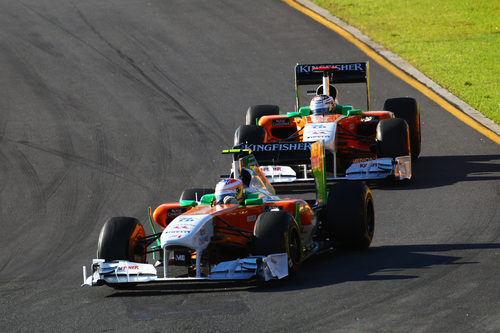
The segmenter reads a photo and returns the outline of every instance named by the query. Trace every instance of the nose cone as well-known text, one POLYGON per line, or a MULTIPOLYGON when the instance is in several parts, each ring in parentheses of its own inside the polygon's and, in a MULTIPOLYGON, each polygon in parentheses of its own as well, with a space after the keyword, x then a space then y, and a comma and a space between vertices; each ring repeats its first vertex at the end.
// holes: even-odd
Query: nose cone
POLYGON ((164 230, 160 238, 162 248, 173 246, 181 246, 190 248, 197 251, 202 250, 208 246, 213 235, 213 224, 212 216, 207 214, 208 215, 182 215, 173 220, 164 230))

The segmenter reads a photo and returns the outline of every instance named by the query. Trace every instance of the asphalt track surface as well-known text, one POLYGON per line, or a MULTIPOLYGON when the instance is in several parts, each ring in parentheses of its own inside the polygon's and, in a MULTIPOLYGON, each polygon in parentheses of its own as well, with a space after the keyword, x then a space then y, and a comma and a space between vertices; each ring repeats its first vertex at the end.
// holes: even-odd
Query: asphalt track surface
MULTIPOLYGON (((307 262, 294 280, 262 287, 251 283, 149 285, 133 291, 115 291, 109 287, 81 288, 82 268, 95 256, 98 233, 105 220, 118 214, 146 219, 146 207, 176 200, 184 188, 213 185, 230 164, 218 151, 231 145, 234 129, 243 122, 246 108, 251 104, 274 103, 289 111, 294 107, 293 67, 296 62, 355 61, 369 60, 365 55, 329 30, 278 0, 212 1, 112 1, 8 0, 0 2, 0 207, 2 235, 0 243, 0 331, 52 332, 57 331, 339 331, 442 332, 496 331, 500 330, 500 147, 451 116, 413 88, 396 79, 375 63, 371 63, 373 109, 381 108, 386 97, 414 96, 421 105, 423 149, 414 169, 415 179, 405 186, 375 186, 376 230, 371 249, 360 253, 337 253, 307 262)), ((354 85, 339 89, 341 103, 359 105, 364 97, 354 85)))

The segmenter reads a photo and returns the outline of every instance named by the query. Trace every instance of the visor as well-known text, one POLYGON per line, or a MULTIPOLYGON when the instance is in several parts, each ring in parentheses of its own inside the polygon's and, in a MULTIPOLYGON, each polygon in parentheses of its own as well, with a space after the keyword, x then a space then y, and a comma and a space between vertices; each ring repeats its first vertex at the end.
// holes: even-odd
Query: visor
POLYGON ((223 199, 227 196, 231 196, 236 198, 236 191, 234 190, 224 190, 226 191, 216 192, 215 195, 215 199, 217 203, 222 202, 223 199))
POLYGON ((325 114, 327 113, 329 108, 327 107, 319 107, 312 110, 313 114, 325 114))

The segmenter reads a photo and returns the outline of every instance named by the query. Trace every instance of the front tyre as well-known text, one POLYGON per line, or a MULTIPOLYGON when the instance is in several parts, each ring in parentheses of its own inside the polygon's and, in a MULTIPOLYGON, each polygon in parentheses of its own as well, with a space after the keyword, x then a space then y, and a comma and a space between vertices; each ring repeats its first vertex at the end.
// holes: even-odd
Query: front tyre
POLYGON ((97 258, 107 260, 105 261, 121 260, 125 260, 133 262, 144 263, 146 262, 146 247, 144 242, 145 234, 144 228, 136 218, 128 217, 113 217, 105 223, 100 232, 97 251, 97 258))
POLYGON ((398 118, 382 119, 377 125, 376 134, 380 157, 389 157, 394 158, 400 156, 406 156, 410 155, 410 143, 408 126, 405 120, 398 118))
POLYGON ((288 267, 289 275, 292 276, 298 271, 301 259, 301 243, 299 230, 297 224, 291 215, 285 211, 274 211, 272 212, 265 212, 260 215, 257 220, 254 229, 254 254, 259 255, 266 255, 280 253, 287 253, 288 259, 288 267))
POLYGON ((334 184, 331 188, 328 196, 326 217, 327 221, 327 228, 329 237, 332 241, 334 247, 338 249, 345 249, 360 250, 367 249, 371 243, 374 233, 375 222, 373 198, 370 189, 362 182, 343 182, 334 184))

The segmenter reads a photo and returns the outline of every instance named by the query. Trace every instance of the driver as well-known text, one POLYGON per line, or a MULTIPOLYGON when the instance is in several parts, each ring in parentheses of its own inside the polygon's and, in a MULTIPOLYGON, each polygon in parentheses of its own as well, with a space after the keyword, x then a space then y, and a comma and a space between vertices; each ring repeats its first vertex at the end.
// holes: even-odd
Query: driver
POLYGON ((318 115, 325 115, 329 113, 333 113, 334 110, 336 106, 334 99, 330 96, 326 95, 317 95, 311 100, 310 104, 310 108, 311 114, 318 115))
POLYGON ((238 179, 227 178, 218 182, 215 188, 215 198, 217 204, 243 204, 245 197, 244 189, 244 185, 242 181, 238 179))

